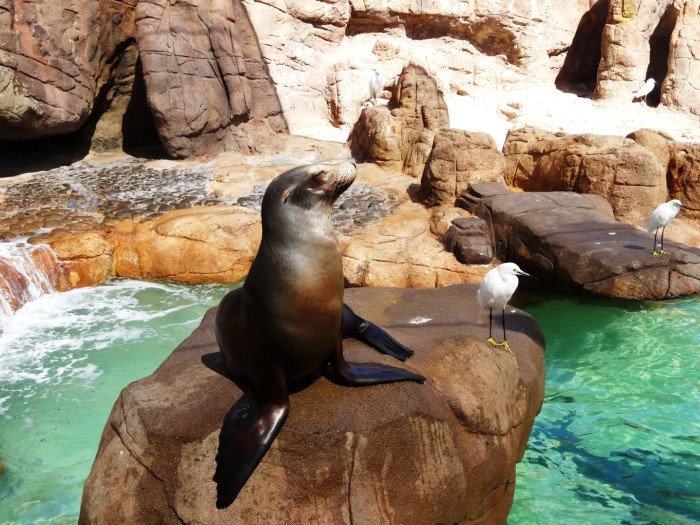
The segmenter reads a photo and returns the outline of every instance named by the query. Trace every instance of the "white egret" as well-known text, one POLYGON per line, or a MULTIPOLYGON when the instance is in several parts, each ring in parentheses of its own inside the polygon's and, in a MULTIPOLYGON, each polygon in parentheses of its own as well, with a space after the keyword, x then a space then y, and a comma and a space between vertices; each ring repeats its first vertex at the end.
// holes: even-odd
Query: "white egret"
POLYGON ((650 92, 654 89, 656 82, 654 78, 648 78, 642 86, 633 96, 633 100, 644 98, 646 104, 646 98, 650 92))
POLYGON ((674 199, 658 206, 652 213, 645 227, 647 232, 655 231, 654 243, 653 247, 652 256, 657 257, 668 253, 663 248, 663 243, 665 227, 674 219, 679 212, 681 208, 686 208, 679 199, 674 199), (661 241, 661 251, 656 251, 657 245, 656 243, 659 228, 662 228, 661 241))
POLYGON ((517 264, 508 262, 502 264, 486 273, 482 280, 477 294, 477 298, 480 309, 484 311, 489 308, 489 337, 486 341, 495 346, 502 346, 512 354, 512 351, 507 343, 505 321, 505 306, 510 299, 517 288, 519 282, 517 276, 520 275, 530 276, 520 268, 517 264), (497 343, 492 337, 492 310, 499 307, 502 311, 503 342, 497 343))
POLYGON ((370 75, 369 82, 369 86, 370 98, 376 106, 377 103, 377 96, 383 88, 383 81, 381 76, 376 69, 372 69, 370 75))

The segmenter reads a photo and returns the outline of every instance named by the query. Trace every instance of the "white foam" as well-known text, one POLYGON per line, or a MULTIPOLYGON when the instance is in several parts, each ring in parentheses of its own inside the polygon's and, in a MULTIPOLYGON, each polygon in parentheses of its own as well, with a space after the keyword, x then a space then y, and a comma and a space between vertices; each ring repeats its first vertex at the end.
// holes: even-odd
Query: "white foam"
POLYGON ((18 273, 19 279, 15 279, 9 274, 4 277, 10 289, 0 288, 0 332, 4 332, 10 323, 13 313, 12 303, 23 305, 45 294, 54 292, 55 288, 57 275, 36 266, 32 254, 40 249, 53 258, 54 267, 58 269, 58 261, 51 248, 45 245, 31 245, 26 243, 24 239, 18 239, 11 242, 0 243, 0 259, 18 273), (13 287, 12 281, 16 281, 13 287))
MULTIPOLYGON (((179 322, 177 312, 202 303, 202 287, 195 291, 186 286, 131 280, 114 280, 100 286, 72 290, 67 292, 44 295, 24 305, 7 324, 5 332, 0 338, 0 381, 42 383, 63 378, 71 378, 88 383, 101 375, 102 371, 89 360, 90 353, 144 338, 168 329, 166 317, 175 314, 172 322, 179 322), (149 323, 159 319, 161 323, 149 323)), ((209 287, 213 294, 216 287, 209 287)))

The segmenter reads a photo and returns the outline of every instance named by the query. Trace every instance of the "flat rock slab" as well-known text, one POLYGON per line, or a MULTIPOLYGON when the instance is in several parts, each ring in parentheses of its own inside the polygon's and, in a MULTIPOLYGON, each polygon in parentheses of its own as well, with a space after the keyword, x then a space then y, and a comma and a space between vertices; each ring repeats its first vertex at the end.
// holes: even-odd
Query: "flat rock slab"
MULTIPOLYGON (((107 424, 83 496, 79 523, 316 524, 468 523, 504 524, 513 499, 516 462, 522 458, 535 416, 540 410, 544 394, 544 338, 534 319, 520 311, 508 309, 509 341, 515 355, 485 343, 488 327, 476 325, 475 285, 459 285, 433 290, 382 288, 347 289, 346 301, 359 314, 385 328, 416 352, 403 366, 427 376, 426 384, 398 383, 359 388, 342 387, 322 378, 291 396, 290 415, 274 444, 233 504, 223 511, 215 508, 214 462, 221 422, 229 407, 242 393, 223 373, 223 366, 214 337, 212 308, 192 335, 179 346, 152 375, 126 387, 115 404, 107 424)), ((345 341, 345 354, 350 361, 399 363, 353 340, 345 341)))
POLYGON ((598 295, 630 299, 655 300, 672 298, 700 293, 700 249, 665 239, 664 247, 671 255, 652 257, 654 234, 617 221, 600 211, 600 203, 591 197, 571 192, 505 192, 482 185, 477 189, 480 196, 471 199, 471 207, 477 214, 491 223, 495 238, 497 255, 503 260, 514 261, 541 279, 559 288, 590 291, 598 295))

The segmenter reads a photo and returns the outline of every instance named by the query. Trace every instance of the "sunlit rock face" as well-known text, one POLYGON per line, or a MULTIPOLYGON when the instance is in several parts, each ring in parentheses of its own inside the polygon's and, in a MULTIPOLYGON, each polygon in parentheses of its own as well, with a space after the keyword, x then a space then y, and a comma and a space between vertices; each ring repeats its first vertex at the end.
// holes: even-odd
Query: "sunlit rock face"
POLYGON ((557 78, 557 86, 567 91, 588 95, 593 94, 600 99, 629 101, 647 79, 652 78, 658 83, 645 100, 649 105, 656 106, 660 104, 700 114, 700 71, 698 54, 694 50, 700 41, 700 1, 644 0, 637 2, 626 2, 622 0, 597 0, 582 17, 563 66, 557 78))
MULTIPOLYGON (((344 142, 369 98, 368 78, 373 67, 383 78, 380 105, 386 105, 406 64, 421 64, 432 76, 450 109, 508 92, 556 86, 562 90, 626 104, 647 77, 659 81, 645 102, 700 114, 698 53, 700 0, 680 2, 648 0, 632 3, 619 0, 517 0, 417 2, 391 0, 382 4, 313 0, 206 2, 129 1, 116 3, 76 0, 56 6, 47 0, 3 2, 0 10, 0 139, 20 140, 78 134, 95 149, 162 145, 167 155, 176 158, 208 156, 227 150, 256 154, 276 149, 275 135, 284 132, 344 142)), ((473 130, 495 124, 453 112, 460 125, 444 126, 473 130)), ((420 148, 415 148, 415 172, 421 166, 420 148)), ((488 120, 508 125, 496 112, 488 120)))

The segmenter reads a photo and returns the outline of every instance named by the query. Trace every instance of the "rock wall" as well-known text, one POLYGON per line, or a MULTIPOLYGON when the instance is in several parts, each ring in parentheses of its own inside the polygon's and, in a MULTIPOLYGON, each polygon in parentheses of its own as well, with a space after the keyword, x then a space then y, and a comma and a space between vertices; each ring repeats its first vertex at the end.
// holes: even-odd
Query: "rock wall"
POLYGON ((627 103, 648 78, 654 78, 658 83, 644 101, 652 106, 663 105, 700 115, 700 90, 699 86, 700 57, 697 52, 700 40, 700 0, 641 0, 634 2, 619 0, 596 0, 582 17, 556 80, 557 87, 564 91, 618 102, 627 103))
POLYGON ((208 2, 168 2, 164 0, 144 0, 139 3, 136 10, 137 35, 150 108, 154 115, 163 144, 170 155, 179 158, 216 153, 229 150, 254 152, 256 148, 250 147, 245 133, 237 128, 253 119, 266 119, 273 133, 287 129, 275 91, 260 53, 255 30, 249 20, 245 9, 239 0, 208 2))
POLYGON ((563 133, 551 133, 531 128, 520 128, 510 132, 502 150, 506 158, 506 184, 530 191, 570 191, 600 195, 610 203, 618 220, 641 226, 657 205, 666 200, 668 193, 665 168, 653 152, 630 139, 622 137, 589 135, 571 135, 563 133))
MULTIPOLYGON (((208 3, 150 0, 107 3, 90 0, 73 0, 59 7, 45 0, 8 2, 0 4, 0 75, 0 139, 16 140, 67 134, 83 128, 91 116, 96 120, 106 110, 106 123, 92 122, 88 134, 96 133, 95 148, 118 147, 129 141, 115 134, 130 102, 123 95, 144 77, 148 107, 166 152, 173 157, 207 155, 226 150, 254 151, 259 146, 259 137, 251 138, 244 124, 253 119, 264 118, 273 134, 288 129, 293 133, 345 140, 351 125, 357 120, 361 103, 368 98, 367 79, 371 67, 377 67, 388 82, 415 56, 439 72, 445 86, 460 86, 478 78, 480 83, 503 77, 502 65, 522 68, 551 63, 550 49, 564 47, 588 1, 578 0, 574 6, 560 0, 512 1, 499 0, 416 4, 400 0, 380 6, 358 2, 299 0, 271 3, 252 0, 208 3), (328 136, 333 125, 338 136, 328 136), (136 61, 136 44, 141 61, 136 61)), ((135 135, 149 131, 149 122, 124 130, 135 135)))
POLYGON ((2 0, 0 4, 0 139, 18 140, 64 134, 75 131, 85 124, 100 97, 125 73, 119 69, 121 58, 135 43, 134 9, 138 0, 128 0, 120 2, 99 2, 92 0, 70 0, 60 3, 44 1, 2 0))

